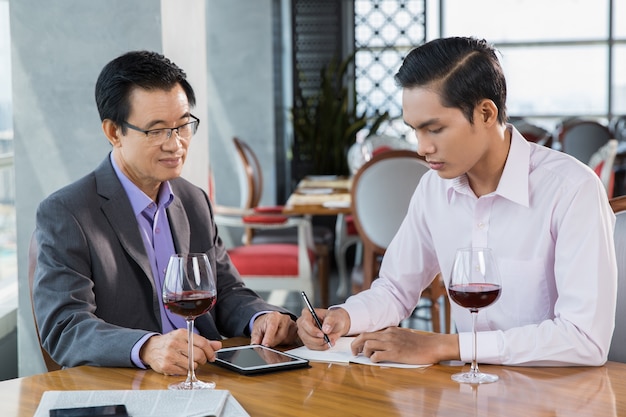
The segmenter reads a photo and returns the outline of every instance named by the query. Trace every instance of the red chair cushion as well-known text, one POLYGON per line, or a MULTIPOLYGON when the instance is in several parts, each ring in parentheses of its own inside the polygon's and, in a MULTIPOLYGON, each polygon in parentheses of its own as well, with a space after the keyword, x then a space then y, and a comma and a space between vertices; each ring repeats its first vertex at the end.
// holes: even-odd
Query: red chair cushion
POLYGON ((376 148, 372 151, 372 156, 375 156, 382 153, 393 150, 394 149, 390 146, 386 145, 383 145, 376 148))
MULTIPOLYGON (((298 246, 293 244, 254 244, 233 248, 228 251, 232 262, 242 276, 268 276, 285 277, 298 275, 298 246)), ((315 260, 315 255, 313 251, 309 250, 309 259, 312 264, 315 260)))
POLYGON ((252 209, 255 213, 270 214, 282 214, 284 207, 285 206, 280 205, 276 206, 258 206, 252 209))
POLYGON ((269 215, 260 214, 256 215, 251 215, 243 216, 242 219, 244 223, 269 223, 273 224, 280 223, 284 223, 288 220, 288 216, 269 215))
POLYGON ((355 225, 353 216, 348 214, 345 218, 346 226, 346 231, 347 235, 356 235, 359 233, 358 232, 355 225))
MULTIPOLYGON (((615 172, 613 171, 612 170, 608 186, 607 193, 609 198, 612 198, 614 190, 615 172)), ((593 168, 594 171, 600 178, 601 176, 605 161, 601 161, 600 163, 593 168)))

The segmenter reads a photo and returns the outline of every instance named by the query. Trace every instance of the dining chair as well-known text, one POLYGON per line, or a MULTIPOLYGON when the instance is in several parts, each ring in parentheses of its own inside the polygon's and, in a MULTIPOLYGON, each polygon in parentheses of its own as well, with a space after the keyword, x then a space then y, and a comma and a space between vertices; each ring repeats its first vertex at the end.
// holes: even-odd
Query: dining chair
POLYGON ((36 317, 35 315, 33 299, 34 278, 37 262, 38 248, 36 239, 33 232, 29 243, 28 258, 28 270, 29 290, 31 306, 36 333, 43 359, 46 367, 49 372, 61 369, 62 367, 57 363, 56 363, 45 349, 42 344, 36 317))
MULTIPOLYGON (((363 261, 363 246, 360 237, 354 224, 354 220, 352 215, 346 215, 338 220, 343 220, 338 223, 336 228, 335 249, 335 259, 338 271, 340 286, 339 295, 347 295, 347 291, 349 287, 349 277, 347 265, 347 254, 349 249, 355 245, 355 250, 353 268, 358 269, 363 261)), ((399 137, 384 135, 370 135, 363 140, 354 143, 348 150, 347 156, 348 164, 351 175, 356 174, 361 167, 368 161, 374 157, 382 153, 393 150, 412 150, 416 151, 416 145, 409 142, 399 137)))
POLYGON ((254 218, 251 222, 247 214, 238 215, 232 210, 229 214, 216 213, 214 217, 216 223, 221 229, 221 235, 232 263, 238 271, 247 287, 257 291, 271 291, 275 290, 296 291, 306 291, 312 303, 315 303, 313 276, 316 258, 310 227, 310 222, 300 217, 288 217, 280 216, 277 221, 270 215, 261 216, 253 214, 254 218), (258 230, 273 230, 288 229, 295 230, 297 234, 297 243, 270 243, 246 244, 235 245, 228 232, 228 228, 242 228, 248 227, 258 230))
POLYGON ((531 142, 536 143, 543 146, 550 147, 552 146, 553 137, 552 133, 547 130, 528 121, 523 118, 518 118, 516 119, 511 119, 510 122, 522 135, 527 141, 531 142))
POLYGON ((618 141, 615 139, 611 139, 590 157, 588 164, 600 178, 609 198, 613 198, 615 178, 615 171, 614 167, 618 149, 618 141))
MULTIPOLYGON (((379 271, 381 261, 389 244, 395 235, 407 212, 408 206, 421 177, 430 169, 428 163, 414 151, 408 150, 392 150, 374 156, 360 168, 353 179, 351 190, 351 206, 355 225, 363 244, 363 275, 361 283, 353 282, 353 293, 369 288, 379 271)), ((449 303, 442 279, 439 274, 422 294, 422 298, 429 299, 431 308, 431 318, 434 331, 440 332, 439 313, 439 303, 442 296, 446 305, 446 332, 450 330, 449 303)))
POLYGON ((612 138, 608 127, 594 120, 572 118, 563 121, 557 128, 555 135, 562 151, 576 158, 587 165, 592 155, 610 139, 612 138))
POLYGON ((626 363, 626 196, 620 196, 609 200, 611 206, 616 216, 616 222, 614 232, 614 239, 618 271, 617 300, 617 304, 615 320, 615 327, 609 351, 608 360, 626 363))
POLYGON ((614 138, 620 141, 626 141, 626 115, 620 115, 612 118, 609 124, 609 128, 614 138))
MULTIPOLYGON (((246 186, 242 196, 243 208, 252 210, 257 217, 261 216, 261 223, 269 218, 263 216, 282 216, 283 205, 265 206, 260 204, 263 193, 263 182, 262 167, 256 154, 250 145, 245 141, 237 137, 233 137, 233 143, 243 169, 246 186)), ((326 306, 328 302, 328 286, 330 271, 330 254, 332 253, 334 237, 333 231, 329 228, 321 225, 312 225, 311 218, 304 218, 310 222, 317 262, 317 269, 320 285, 322 306, 326 306)), ((249 223, 253 220, 250 215, 246 219, 246 227, 244 227, 244 244, 288 243, 297 244, 298 235, 294 227, 277 228, 250 227, 249 223)))

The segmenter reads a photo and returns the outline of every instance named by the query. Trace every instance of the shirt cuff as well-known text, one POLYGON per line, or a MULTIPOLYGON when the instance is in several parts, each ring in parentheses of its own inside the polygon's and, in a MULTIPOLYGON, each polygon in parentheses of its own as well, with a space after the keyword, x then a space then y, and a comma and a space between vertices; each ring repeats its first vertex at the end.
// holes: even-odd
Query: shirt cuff
POLYGON ((254 321, 260 316, 264 314, 270 313, 272 311, 262 311, 253 315, 250 321, 249 320, 248 332, 248 336, 250 336, 252 332, 254 321))
POLYGON ((149 338, 155 335, 158 335, 158 333, 148 333, 136 342, 131 351, 131 360, 133 364, 137 367, 141 369, 148 369, 148 367, 144 364, 140 358, 140 351, 143 346, 149 338))
MULTIPOLYGON (((477 361, 486 363, 497 364, 501 362, 500 342, 499 333, 496 331, 484 331, 482 332, 477 332, 477 361)), ((471 332, 463 332, 459 334, 459 347, 461 360, 470 364, 472 360, 472 347, 473 341, 471 332)))

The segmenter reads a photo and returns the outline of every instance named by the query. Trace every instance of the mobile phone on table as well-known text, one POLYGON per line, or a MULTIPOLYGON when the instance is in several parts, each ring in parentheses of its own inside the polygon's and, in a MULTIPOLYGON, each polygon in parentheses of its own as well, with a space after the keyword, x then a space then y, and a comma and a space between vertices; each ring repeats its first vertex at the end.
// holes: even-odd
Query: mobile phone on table
POLYGON ((117 416, 119 417, 128 416, 126 407, 122 404, 116 404, 118 405, 95 406, 84 407, 64 408, 52 409, 48 412, 50 417, 84 417, 107 416, 117 416))

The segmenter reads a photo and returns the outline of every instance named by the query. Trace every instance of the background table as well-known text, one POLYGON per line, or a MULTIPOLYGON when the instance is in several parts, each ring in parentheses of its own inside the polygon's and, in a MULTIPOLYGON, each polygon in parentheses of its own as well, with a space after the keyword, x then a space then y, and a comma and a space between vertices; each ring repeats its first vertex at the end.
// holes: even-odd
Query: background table
MULTIPOLYGON (((355 416, 525 416, 626 416, 626 364, 611 362, 602 367, 533 368, 493 366, 481 365, 481 369, 500 375, 500 382, 477 386, 456 383, 449 378, 451 374, 459 371, 462 367, 437 365, 422 369, 405 369, 360 365, 313 363, 311 368, 256 376, 243 376, 212 365, 202 366, 197 375, 202 379, 211 379, 217 383, 217 389, 228 389, 251 416, 300 416, 304 417, 355 416)), ((85 366, 0 382, 0 409, 3 417, 32 416, 45 390, 139 389, 166 389, 167 385, 182 377, 167 377, 152 371, 121 368, 101 368, 85 366)), ((245 343, 246 339, 228 340, 229 345, 245 343)))
MULTIPOLYGON (((283 214, 290 215, 302 215, 310 218, 314 216, 336 216, 335 227, 335 239, 334 243, 336 263, 344 261, 340 258, 346 255, 339 250, 343 245, 343 240, 347 234, 345 216, 351 212, 350 204, 351 200, 350 192, 351 178, 339 177, 332 179, 325 179, 314 176, 302 179, 283 207, 283 214), (328 193, 318 194, 307 194, 302 191, 309 189, 328 189, 333 191, 328 193)), ((340 273, 340 279, 337 294, 341 299, 347 296, 349 287, 348 278, 340 273)), ((326 307, 328 303, 328 282, 320 282, 320 287, 322 306, 326 307)))

